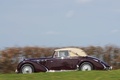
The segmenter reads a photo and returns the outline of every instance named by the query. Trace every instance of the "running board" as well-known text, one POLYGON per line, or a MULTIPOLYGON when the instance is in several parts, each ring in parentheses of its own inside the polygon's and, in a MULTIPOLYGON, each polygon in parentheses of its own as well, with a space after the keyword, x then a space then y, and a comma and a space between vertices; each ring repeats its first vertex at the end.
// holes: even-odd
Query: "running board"
POLYGON ((46 72, 65 72, 74 71, 78 71, 76 70, 49 70, 46 72))

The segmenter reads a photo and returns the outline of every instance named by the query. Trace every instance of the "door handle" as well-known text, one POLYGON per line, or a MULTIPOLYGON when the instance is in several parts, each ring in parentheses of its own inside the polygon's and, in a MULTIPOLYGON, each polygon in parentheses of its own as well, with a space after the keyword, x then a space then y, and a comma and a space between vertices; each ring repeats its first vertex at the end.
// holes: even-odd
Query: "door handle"
POLYGON ((53 62, 52 60, 51 62, 53 62))

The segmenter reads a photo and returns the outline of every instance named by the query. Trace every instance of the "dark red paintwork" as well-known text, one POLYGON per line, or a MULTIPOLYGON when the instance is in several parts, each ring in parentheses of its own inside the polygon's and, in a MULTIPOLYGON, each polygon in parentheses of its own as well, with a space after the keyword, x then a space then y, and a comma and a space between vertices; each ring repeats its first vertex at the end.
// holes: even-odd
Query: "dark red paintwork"
MULTIPOLYGON (((53 58, 55 57, 44 58, 30 59, 25 59, 18 64, 17 68, 17 72, 20 73, 21 71, 21 67, 25 64, 31 64, 34 68, 34 72, 45 72, 51 70, 79 70, 80 67, 82 63, 87 62, 91 63, 93 66, 93 70, 100 70, 111 69, 111 66, 110 66, 104 62, 96 58, 87 56, 86 57, 82 57, 78 56, 79 57, 61 57, 53 58)), ((54 54, 53 55, 54 57, 54 54)))

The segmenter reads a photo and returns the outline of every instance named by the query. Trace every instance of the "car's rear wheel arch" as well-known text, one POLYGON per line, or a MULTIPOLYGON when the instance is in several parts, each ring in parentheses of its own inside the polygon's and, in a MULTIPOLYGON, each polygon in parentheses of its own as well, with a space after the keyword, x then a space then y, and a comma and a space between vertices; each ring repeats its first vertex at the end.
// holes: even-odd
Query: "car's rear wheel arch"
POLYGON ((89 64, 91 67, 93 71, 95 68, 92 62, 88 61, 83 61, 85 62, 81 62, 79 65, 79 70, 81 70, 82 65, 85 64, 89 64))
POLYGON ((36 71, 34 65, 30 63, 25 63, 21 65, 20 69, 20 73, 22 73, 22 68, 25 66, 30 66, 32 68, 32 72, 35 72, 36 71))

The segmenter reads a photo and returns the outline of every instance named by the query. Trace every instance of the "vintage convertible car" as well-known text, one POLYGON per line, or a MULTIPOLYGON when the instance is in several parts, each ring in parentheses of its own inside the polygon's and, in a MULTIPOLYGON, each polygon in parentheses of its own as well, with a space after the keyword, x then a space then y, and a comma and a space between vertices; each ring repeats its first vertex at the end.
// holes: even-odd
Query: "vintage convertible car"
POLYGON ((74 70, 86 71, 95 70, 107 70, 112 69, 112 67, 106 63, 96 58, 88 56, 83 50, 76 48, 63 48, 61 49, 56 49, 53 54, 52 57, 46 58, 29 59, 25 59, 18 64, 16 71, 18 73, 26 73, 41 72, 50 72, 59 71, 74 70))

